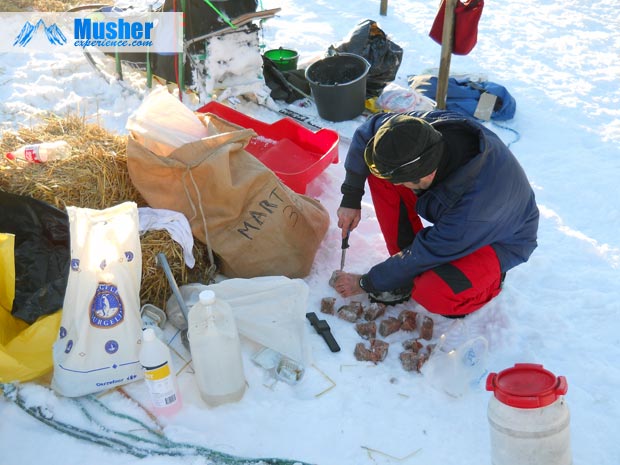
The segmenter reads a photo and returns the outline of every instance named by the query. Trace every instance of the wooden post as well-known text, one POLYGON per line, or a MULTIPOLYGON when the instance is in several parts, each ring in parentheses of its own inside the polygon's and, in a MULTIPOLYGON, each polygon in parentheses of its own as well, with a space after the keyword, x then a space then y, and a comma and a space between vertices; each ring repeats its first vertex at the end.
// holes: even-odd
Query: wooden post
POLYGON ((454 34, 455 9, 457 0, 445 0, 446 4, 445 9, 444 21, 442 33, 442 40, 441 57, 437 85, 436 101, 438 109, 446 109, 447 91, 453 42, 454 34))
POLYGON ((183 16, 182 22, 183 26, 182 34, 183 48, 178 55, 178 81, 177 83, 179 91, 179 100, 183 100, 183 94, 185 90, 185 76, 184 74, 185 66, 184 62, 185 58, 184 52, 185 38, 186 4, 186 0, 181 0, 181 9, 183 16))
POLYGON ((381 0, 380 5, 380 14, 381 16, 385 16, 387 15, 388 1, 389 0, 381 0))

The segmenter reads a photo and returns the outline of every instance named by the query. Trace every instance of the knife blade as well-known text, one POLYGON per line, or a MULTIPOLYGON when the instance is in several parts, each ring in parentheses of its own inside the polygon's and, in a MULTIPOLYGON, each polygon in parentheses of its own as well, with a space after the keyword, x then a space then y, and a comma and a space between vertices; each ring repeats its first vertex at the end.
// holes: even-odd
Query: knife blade
POLYGON ((341 249, 342 249, 341 256, 340 271, 342 271, 344 267, 346 254, 346 250, 349 246, 349 239, 350 231, 348 231, 346 235, 342 240, 341 249))

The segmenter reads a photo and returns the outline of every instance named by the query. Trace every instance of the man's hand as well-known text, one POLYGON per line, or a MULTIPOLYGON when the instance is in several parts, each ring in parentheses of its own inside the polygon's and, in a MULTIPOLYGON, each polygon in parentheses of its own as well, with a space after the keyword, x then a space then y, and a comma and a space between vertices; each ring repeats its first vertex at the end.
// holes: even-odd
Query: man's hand
POLYGON ((345 238, 348 233, 357 227, 361 219, 361 209, 356 209, 341 207, 339 207, 337 211, 338 221, 338 226, 342 231, 342 238, 345 238))
POLYGON ((362 275, 349 273, 339 270, 333 271, 333 273, 329 283, 338 293, 342 297, 348 297, 359 294, 366 292, 359 286, 359 281, 362 275))

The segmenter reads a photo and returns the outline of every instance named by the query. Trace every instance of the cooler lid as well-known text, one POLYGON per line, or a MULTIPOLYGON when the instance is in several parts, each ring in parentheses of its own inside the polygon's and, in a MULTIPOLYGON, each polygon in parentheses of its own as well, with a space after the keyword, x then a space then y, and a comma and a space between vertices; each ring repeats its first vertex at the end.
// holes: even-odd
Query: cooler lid
POLYGON ((550 405, 567 392, 567 380, 562 376, 558 377, 538 364, 519 363, 510 368, 506 369, 498 373, 492 373, 487 376, 486 389, 494 392, 494 396, 501 402, 506 405, 518 408, 537 408, 550 405))

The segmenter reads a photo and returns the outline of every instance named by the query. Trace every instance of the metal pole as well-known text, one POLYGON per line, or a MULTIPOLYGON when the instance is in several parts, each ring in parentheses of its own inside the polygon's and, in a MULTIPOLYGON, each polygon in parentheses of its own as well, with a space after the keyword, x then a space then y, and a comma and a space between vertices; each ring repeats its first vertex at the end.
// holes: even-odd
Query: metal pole
POLYGON ((146 87, 149 89, 153 88, 152 87, 152 71, 150 57, 150 48, 151 47, 147 48, 146 57, 146 68, 147 66, 146 73, 146 87))
POLYGON ((165 254, 161 252, 157 254, 156 259, 157 264, 162 268, 167 279, 174 296, 177 300, 179 306, 186 321, 190 321, 188 319, 189 310, 186 303, 183 298, 170 267, 165 254))
POLYGON ((446 109, 446 103, 448 82, 454 35, 455 9, 457 0, 445 0, 446 3, 445 8, 444 21, 442 33, 442 40, 441 57, 438 77, 436 99, 437 109, 446 109))

